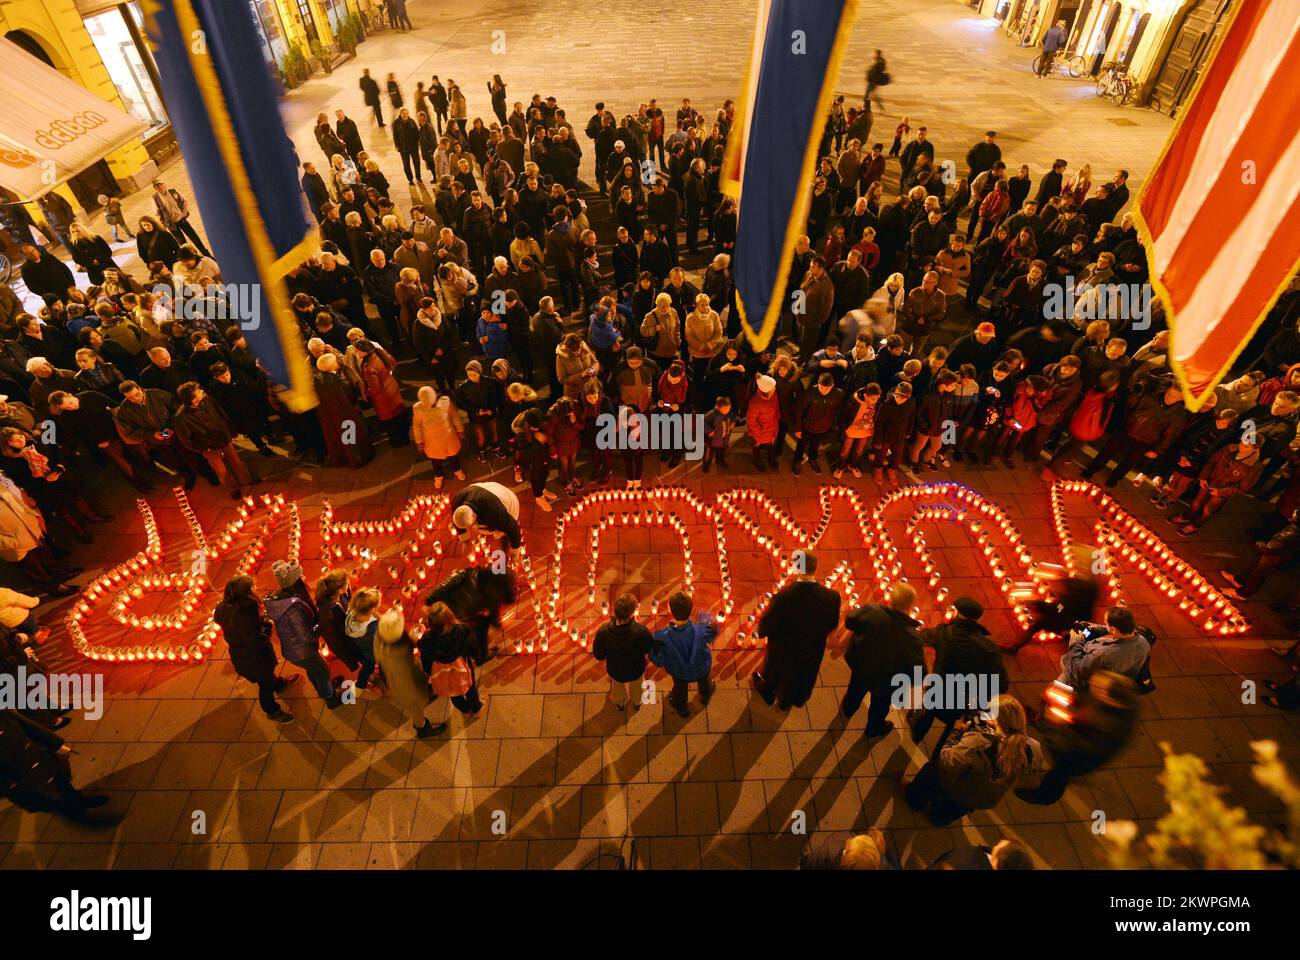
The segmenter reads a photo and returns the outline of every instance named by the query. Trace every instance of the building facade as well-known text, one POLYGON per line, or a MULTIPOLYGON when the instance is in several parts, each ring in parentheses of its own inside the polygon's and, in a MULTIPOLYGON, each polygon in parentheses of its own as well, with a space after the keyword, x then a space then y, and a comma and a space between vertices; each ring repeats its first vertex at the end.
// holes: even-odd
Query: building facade
POLYGON ((1038 46, 1055 21, 1067 23, 1069 55, 1083 54, 1087 75, 1097 75, 1108 62, 1119 63, 1136 83, 1137 101, 1172 115, 1187 96, 1235 0, 959 0, 1000 23, 1003 31, 1027 46, 1038 46))
MULTIPOLYGON (((0 34, 105 100, 138 117, 148 128, 138 140, 111 152, 93 166, 55 189, 82 211, 95 211, 99 195, 117 196, 147 187, 161 166, 176 155, 177 147, 158 77, 157 68, 147 42, 142 4, 136 0, 0 0, 0 34)), ((262 36, 264 57, 282 75, 285 58, 295 46, 312 70, 337 52, 336 36, 345 20, 353 16, 374 16, 372 0, 229 0, 250 3, 262 36)), ((40 215, 34 205, 28 205, 35 217, 40 215)))

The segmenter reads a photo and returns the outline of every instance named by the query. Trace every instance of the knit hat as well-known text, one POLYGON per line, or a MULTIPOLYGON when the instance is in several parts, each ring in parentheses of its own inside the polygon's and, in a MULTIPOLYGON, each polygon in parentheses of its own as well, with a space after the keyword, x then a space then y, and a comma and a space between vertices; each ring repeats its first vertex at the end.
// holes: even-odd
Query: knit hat
POLYGON ((982 606, 974 599, 967 597, 963 597, 956 600, 954 604, 954 608, 960 616, 973 620, 977 620, 982 616, 983 610, 982 606))
POLYGON ((756 383, 760 392, 764 394, 770 394, 774 390, 776 383, 774 378, 765 374, 760 374, 756 379, 756 383))
POLYGON ((492 362, 492 369, 494 372, 499 369, 509 370, 509 361, 503 358, 499 358, 492 362))
POLYGON ((466 371, 474 370, 482 375, 483 369, 482 364, 477 360, 471 360, 466 365, 466 371))
POLYGON ((300 565, 283 560, 276 560, 271 567, 280 589, 286 589, 303 578, 303 571, 300 565))
POLYGON ((625 359, 642 359, 644 355, 642 348, 635 346, 630 346, 625 353, 625 359))

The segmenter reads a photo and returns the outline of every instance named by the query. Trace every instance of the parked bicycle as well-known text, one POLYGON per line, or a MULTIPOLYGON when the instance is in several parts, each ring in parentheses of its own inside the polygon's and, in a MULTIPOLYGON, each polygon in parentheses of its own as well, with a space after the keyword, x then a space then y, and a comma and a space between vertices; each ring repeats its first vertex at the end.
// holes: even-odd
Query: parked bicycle
POLYGON ((1117 62, 1112 61, 1104 64, 1101 72, 1097 78, 1097 95, 1108 99, 1119 106, 1128 102, 1132 94, 1134 85, 1132 78, 1128 75, 1125 67, 1117 62))
MULTIPOLYGON (((1066 72, 1071 78, 1078 78, 1086 72, 1086 60, 1080 53, 1072 56, 1059 55, 1055 58, 1050 72, 1066 72)), ((1040 53, 1031 64, 1035 75, 1040 73, 1045 54, 1040 53)))

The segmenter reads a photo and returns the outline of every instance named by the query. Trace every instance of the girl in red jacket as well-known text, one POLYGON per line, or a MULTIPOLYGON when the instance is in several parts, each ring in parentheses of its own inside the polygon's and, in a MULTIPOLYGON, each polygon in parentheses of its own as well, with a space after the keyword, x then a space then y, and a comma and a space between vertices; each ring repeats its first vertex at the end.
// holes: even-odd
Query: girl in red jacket
POLYGON ((777 469, 777 449, 776 445, 780 424, 780 411, 775 378, 761 373, 756 379, 751 390, 747 408, 746 430, 752 445, 751 457, 755 468, 760 472, 766 472, 767 468, 777 469))
POLYGON ((1013 397, 1004 414, 1002 430, 993 443, 991 453, 1001 456, 1004 465, 1011 469, 1016 469, 1011 456, 1025 435, 1037 425, 1038 412, 1046 403, 1050 396, 1050 386, 1047 380, 1039 375, 1032 375, 1016 386, 1013 397))

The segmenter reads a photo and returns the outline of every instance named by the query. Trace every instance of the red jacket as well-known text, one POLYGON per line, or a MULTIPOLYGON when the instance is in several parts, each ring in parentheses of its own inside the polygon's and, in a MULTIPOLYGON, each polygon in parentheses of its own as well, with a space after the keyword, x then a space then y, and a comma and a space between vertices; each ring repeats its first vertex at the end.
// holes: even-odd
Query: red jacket
POLYGON ((755 446, 774 443, 777 435, 780 421, 779 402, 775 388, 771 393, 765 394, 754 388, 746 410, 746 426, 748 435, 755 446))
POLYGON ((1027 382, 1023 381, 1016 386, 1014 396, 1004 415, 1005 423, 1022 432, 1032 429, 1037 425, 1039 411, 1047 401, 1048 397, 1042 394, 1030 396, 1027 382))
POLYGON ((1254 450, 1250 456, 1243 459, 1238 458, 1239 444, 1227 444, 1213 454, 1200 473, 1200 480, 1219 497, 1228 498, 1247 491, 1255 484, 1262 470, 1258 447, 1254 450))

